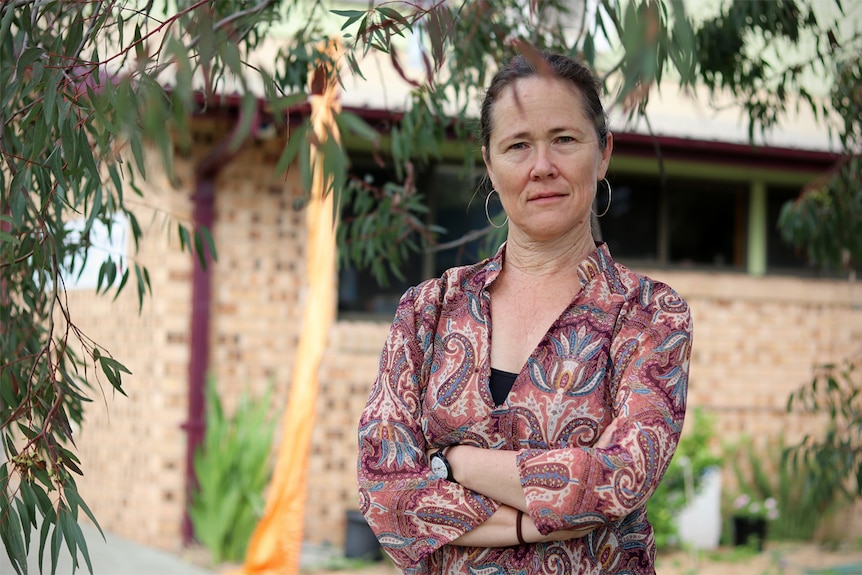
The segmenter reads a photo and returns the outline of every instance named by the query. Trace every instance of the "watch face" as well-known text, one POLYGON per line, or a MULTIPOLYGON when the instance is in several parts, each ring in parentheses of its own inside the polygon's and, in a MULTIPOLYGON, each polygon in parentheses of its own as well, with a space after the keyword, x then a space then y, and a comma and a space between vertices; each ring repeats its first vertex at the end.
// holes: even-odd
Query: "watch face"
POLYGON ((445 464, 441 457, 432 455, 430 462, 430 466, 433 474, 435 478, 440 479, 446 479, 448 476, 447 469, 445 464))

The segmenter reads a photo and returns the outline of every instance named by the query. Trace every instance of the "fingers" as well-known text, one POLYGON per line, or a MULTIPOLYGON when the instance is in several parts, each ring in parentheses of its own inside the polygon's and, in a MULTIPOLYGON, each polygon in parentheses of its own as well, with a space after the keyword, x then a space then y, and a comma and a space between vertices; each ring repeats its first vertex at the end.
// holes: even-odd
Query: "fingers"
POLYGON ((594 447, 598 449, 604 449, 608 447, 612 444, 612 434, 618 429, 621 424, 621 418, 616 418, 611 423, 603 432, 596 443, 594 447))

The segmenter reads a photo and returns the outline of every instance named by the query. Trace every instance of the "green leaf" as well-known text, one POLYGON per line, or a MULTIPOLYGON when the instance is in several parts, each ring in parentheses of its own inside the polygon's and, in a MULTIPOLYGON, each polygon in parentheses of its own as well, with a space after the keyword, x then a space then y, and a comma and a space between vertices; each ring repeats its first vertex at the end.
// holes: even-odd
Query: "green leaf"
POLYGON ((247 93, 243 95, 241 102, 240 118, 230 139, 229 146, 230 153, 235 153, 243 144, 248 138, 251 131, 252 125, 258 115, 257 106, 257 99, 255 95, 251 93, 247 93))
POLYGON ((78 493, 76 486, 67 483, 65 490, 66 498, 73 510, 74 509, 82 509, 98 531, 104 541, 105 540, 105 536, 100 525, 96 519, 96 518, 88 506, 78 493))
POLYGON ((336 116, 336 122, 342 132, 347 133, 353 133, 368 141, 377 143, 380 139, 380 134, 363 119, 359 116, 351 112, 342 112, 336 116))
POLYGON ((361 18, 366 15, 366 11, 350 10, 331 10, 330 12, 339 16, 345 17, 346 19, 340 30, 343 31, 345 30, 361 18))
POLYGON ((60 516, 55 523, 51 537, 50 546, 51 570, 51 575, 56 575, 56 569, 62 544, 64 537, 63 529, 62 512, 60 512, 60 516))
POLYGON ((198 244, 198 249, 200 254, 204 254, 204 243, 206 247, 206 251, 215 262, 218 258, 215 243, 210 230, 205 226, 201 226, 196 232, 196 244, 198 244))
POLYGON ((11 243, 15 245, 20 245, 21 241, 16 237, 0 229, 0 244, 7 242, 11 243))
POLYGON ((306 92, 298 92, 283 96, 279 96, 272 99, 270 105, 274 114, 280 114, 292 107, 307 102, 309 97, 306 92))
POLYGON ((275 174, 280 175, 284 174, 297 156, 299 151, 306 142, 306 136, 310 126, 306 120, 304 123, 297 127, 289 134, 288 143, 285 147, 280 156, 275 169, 275 174))
POLYGON ((129 139, 129 144, 131 148, 137 169, 140 173, 142 177, 146 179, 146 171, 141 138, 134 136, 129 139))
POLYGON ((44 514, 42 524, 40 530, 40 542, 38 556, 38 566, 40 574, 44 572, 43 561, 45 548, 50 530, 55 524, 57 519, 56 517, 56 513, 51 507, 48 513, 44 514))
POLYGON ((135 265, 135 269, 137 284, 136 282, 139 304, 139 311, 143 306, 143 298, 145 294, 151 291, 150 281, 148 271, 137 263, 135 265))
POLYGON ((76 59, 79 54, 82 47, 83 47, 82 42, 84 38, 84 18, 74 18, 69 24, 66 34, 65 50, 64 53, 76 59))
POLYGON ((7 9, 3 15, 2 21, 0 21, 0 38, 8 38, 10 33, 12 21, 17 11, 13 9, 7 9))
POLYGON ((29 46, 23 50, 17 61, 17 66, 19 74, 26 76, 27 68, 43 56, 44 51, 41 47, 35 46, 29 46))
POLYGON ((26 547, 22 535, 22 529, 17 512, 13 506, 9 505, 8 500, 4 497, 0 499, 0 535, 10 561, 17 574, 27 574, 27 558, 26 547))
POLYGON ((122 275, 120 281, 117 286, 113 300, 116 301, 120 294, 124 288, 130 275, 130 271, 127 267, 122 275))
POLYGON ((240 79, 244 78, 242 60, 239 48, 234 42, 226 38, 219 38, 219 52, 224 61, 227 65, 228 69, 240 79))
POLYGON ((330 12, 339 16, 350 18, 357 18, 361 17, 366 14, 366 11, 354 10, 330 10, 330 12))
POLYGON ((62 526, 67 549, 70 555, 72 563, 72 571, 74 572, 78 566, 78 561, 77 557, 79 545, 84 538, 79 526, 73 515, 68 509, 62 508, 59 514, 59 522, 62 526))
POLYGON ((392 8, 385 6, 379 6, 375 8, 378 12, 388 18, 397 22, 407 29, 411 29, 410 23, 396 10, 392 8))
POLYGON ((103 372, 108 379, 113 388, 126 396, 125 392, 122 388, 121 373, 131 374, 131 372, 124 366, 112 358, 102 355, 98 360, 101 368, 103 372))
MULTIPOLYGON (((55 71, 51 73, 47 80, 45 88, 45 96, 42 107, 43 111, 43 121, 45 125, 51 125, 56 111, 56 98, 58 91, 61 75, 55 71)), ((47 140, 39 140, 43 141, 47 140)))
POLYGON ((595 62, 595 55, 596 55, 594 39, 592 33, 588 30, 585 36, 582 48, 585 62, 591 66, 593 66, 595 62))

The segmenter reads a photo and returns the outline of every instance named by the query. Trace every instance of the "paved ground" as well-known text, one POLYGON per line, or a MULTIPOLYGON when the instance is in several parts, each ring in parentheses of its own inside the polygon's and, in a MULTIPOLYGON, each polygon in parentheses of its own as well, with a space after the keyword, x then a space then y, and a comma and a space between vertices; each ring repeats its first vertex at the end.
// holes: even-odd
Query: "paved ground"
MULTIPOLYGON (((82 524, 93 568, 93 575, 212 575, 213 572, 187 562, 176 556, 139 545, 109 533, 105 533, 105 541, 94 528, 82 524)), ((72 562, 68 551, 64 546, 61 551, 55 575, 72 575, 73 571, 72 562)), ((29 558, 29 575, 39 575, 38 562, 38 534, 36 534, 35 541, 31 540, 31 552, 29 558)), ((0 545, 0 575, 14 575, 15 572, 4 549, 0 545)), ((82 575, 89 573, 86 563, 79 557, 79 567, 75 573, 82 575)), ((44 574, 50 574, 49 560, 47 556, 44 561, 44 574)))
MULTIPOLYGON (((862 550, 858 547, 851 550, 826 551, 815 544, 771 544, 765 553, 755 554, 729 549, 713 552, 701 552, 695 561, 687 554, 681 552, 660 556, 656 572, 660 575, 754 575, 773 574, 794 575, 862 575, 862 550)), ((179 556, 145 547, 108 533, 105 542, 93 528, 82 525, 89 546, 94 575, 224 575, 225 570, 213 571, 200 566, 201 561, 190 554, 179 556)), ((317 575, 397 575, 398 571, 386 561, 374 564, 350 562, 336 557, 338 550, 306 546, 303 550, 303 573, 317 575), (320 566, 329 564, 329 569, 320 566)), ((56 571, 56 575, 72 575, 71 562, 65 548, 56 571)), ((4 549, 0 554, 0 575, 15 575, 4 549)), ((29 575, 39 575, 38 563, 33 552, 29 568, 29 575)), ((83 564, 75 573, 82 575, 88 574, 87 566, 83 564)), ((51 573, 48 567, 43 573, 51 573)))
MULTIPOLYGON (((80 524, 85 535, 93 568, 93 575, 222 575, 231 568, 226 567, 215 570, 202 567, 208 560, 200 550, 184 553, 177 555, 143 546, 107 532, 104 541, 95 528, 87 524, 80 524)), ((329 547, 304 546, 301 561, 303 570, 317 571, 316 565, 337 563, 342 550, 329 547)), ((38 560, 38 532, 31 538, 31 552, 28 565, 28 575, 39 575, 38 560)), ((65 545, 61 551, 55 575, 73 575, 72 562, 65 545)), ((0 544, 0 575, 16 575, 4 548, 0 544)), ((79 554, 79 565, 75 575, 88 575, 89 571, 86 564, 79 554)), ((50 574, 50 565, 46 555, 44 562, 44 574, 50 574)))

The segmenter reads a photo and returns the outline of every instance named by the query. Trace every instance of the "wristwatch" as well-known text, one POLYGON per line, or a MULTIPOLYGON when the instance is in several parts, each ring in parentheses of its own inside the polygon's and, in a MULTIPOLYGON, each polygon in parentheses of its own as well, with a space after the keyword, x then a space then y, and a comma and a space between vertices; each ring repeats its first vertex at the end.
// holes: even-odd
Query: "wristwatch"
POLYGON ((456 482, 453 476, 451 467, 444 453, 447 446, 437 450, 436 452, 432 453, 429 459, 432 472, 432 476, 436 479, 445 479, 451 482, 456 482))

